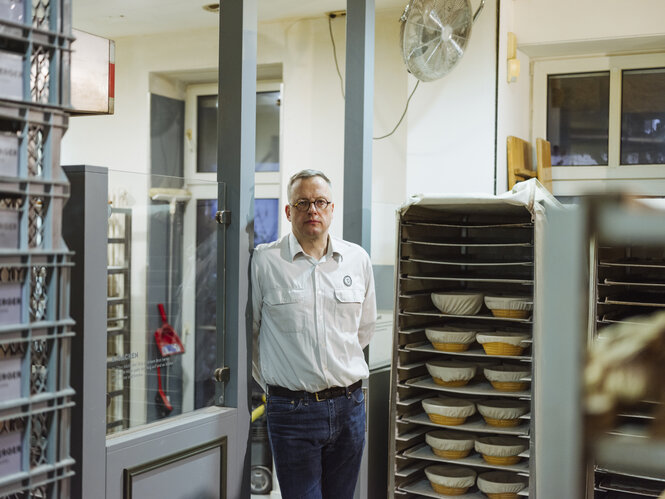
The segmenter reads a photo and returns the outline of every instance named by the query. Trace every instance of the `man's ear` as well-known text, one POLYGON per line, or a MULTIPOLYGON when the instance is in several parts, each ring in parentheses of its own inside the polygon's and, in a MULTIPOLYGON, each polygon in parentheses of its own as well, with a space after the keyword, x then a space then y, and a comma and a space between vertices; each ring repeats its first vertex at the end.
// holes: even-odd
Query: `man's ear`
POLYGON ((291 206, 288 204, 286 205, 285 206, 285 213, 288 221, 290 222, 291 220, 291 215, 290 210, 291 206))

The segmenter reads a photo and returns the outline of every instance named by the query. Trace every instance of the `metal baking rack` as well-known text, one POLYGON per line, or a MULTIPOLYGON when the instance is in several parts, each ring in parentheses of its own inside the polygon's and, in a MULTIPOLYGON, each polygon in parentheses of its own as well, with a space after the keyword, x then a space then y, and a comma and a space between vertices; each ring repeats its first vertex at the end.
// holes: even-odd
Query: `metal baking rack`
MULTIPOLYGON (((448 497, 434 492, 424 474, 424 469, 432 464, 449 463, 471 468, 480 473, 491 470, 511 471, 530 478, 530 489, 536 475, 532 470, 534 459, 531 448, 521 455, 521 462, 512 466, 489 465, 474 450, 467 458, 451 460, 436 456, 425 442, 425 433, 435 429, 448 429, 473 432, 480 435, 512 435, 531 440, 534 425, 530 414, 523 416, 516 427, 496 427, 488 425, 478 413, 468 418, 464 424, 449 427, 433 423, 423 410, 422 399, 439 395, 445 395, 477 401, 489 398, 513 398, 531 401, 533 393, 531 389, 521 392, 504 392, 494 389, 485 379, 473 380, 463 387, 450 388, 435 384, 426 369, 426 362, 435 359, 453 359, 470 363, 490 359, 532 365, 533 359, 531 345, 520 356, 488 356, 477 342, 464 352, 444 352, 434 349, 425 334, 425 328, 442 324, 529 332, 533 331, 533 315, 525 319, 496 318, 485 306, 475 315, 445 315, 435 308, 429 295, 437 291, 467 290, 493 294, 509 294, 530 296, 537 310, 534 294, 535 272, 535 213, 525 204, 507 202, 498 198, 476 200, 470 198, 411 204, 403 208, 398 218, 395 324, 391 392, 389 493, 391 497, 448 497)), ((458 498, 486 497, 474 486, 458 498)), ((529 489, 524 489, 519 495, 528 497, 529 489)))
POLYGON ((539 297, 549 305, 540 314, 541 331, 539 346, 549 359, 536 370, 537 391, 544 394, 535 407, 539 425, 535 446, 548 450, 539 454, 538 466, 548 472, 539 475, 536 492, 539 498, 580 497, 616 498, 658 497, 665 487, 665 440, 649 436, 645 422, 651 421, 650 408, 655 402, 646 400, 639 406, 620 413, 617 423, 610 431, 591 434, 585 418, 583 382, 586 344, 607 325, 621 323, 638 326, 640 321, 633 316, 660 310, 665 298, 660 284, 664 283, 665 218, 662 209, 648 208, 643 201, 617 196, 594 197, 585 198, 576 209, 550 211, 543 237, 544 245, 552 250, 545 253, 539 297))
MULTIPOLYGON (((596 242, 593 296, 595 300, 596 318, 593 329, 594 339, 607 325, 620 323, 640 325, 634 317, 647 315, 665 308, 665 244, 650 245, 630 244, 610 244, 596 242)), ((633 471, 605 459, 600 455, 594 465, 594 497, 599 499, 620 493, 628 497, 657 497, 665 491, 665 461, 660 460, 662 472, 633 471)), ((616 426, 608 432, 612 436, 624 438, 626 443, 648 441, 648 427, 653 422, 656 405, 651 401, 643 401, 638 407, 623 411, 618 415, 616 426)))

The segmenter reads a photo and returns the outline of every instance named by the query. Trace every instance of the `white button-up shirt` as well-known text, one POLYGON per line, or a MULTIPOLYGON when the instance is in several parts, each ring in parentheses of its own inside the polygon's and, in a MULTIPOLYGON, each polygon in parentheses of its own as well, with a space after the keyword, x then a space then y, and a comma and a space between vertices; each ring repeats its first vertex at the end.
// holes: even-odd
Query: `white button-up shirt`
POLYGON ((305 253, 292 233, 274 242, 260 245, 254 251, 251 267, 254 347, 253 372, 255 379, 265 388, 265 384, 276 385, 290 389, 314 392, 331 387, 347 386, 370 375, 362 350, 367 346, 374 332, 376 320, 376 299, 371 261, 367 253, 358 245, 330 237, 326 254, 318 261, 305 253))

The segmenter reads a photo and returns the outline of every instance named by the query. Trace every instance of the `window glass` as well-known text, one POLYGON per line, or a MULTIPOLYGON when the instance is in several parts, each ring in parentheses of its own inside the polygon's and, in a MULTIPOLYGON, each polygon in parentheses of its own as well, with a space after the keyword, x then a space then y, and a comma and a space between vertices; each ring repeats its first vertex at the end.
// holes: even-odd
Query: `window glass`
POLYGON ((665 68, 643 70, 623 70, 622 87, 621 146, 621 164, 665 164, 665 68))
POLYGON ((263 92, 257 93, 256 110, 256 161, 255 172, 274 172, 279 171, 279 142, 280 128, 279 117, 280 95, 279 91, 273 92, 263 92))
POLYGON ((551 144, 552 165, 608 165, 609 94, 610 78, 609 72, 548 76, 547 103, 547 138, 551 144))
POLYGON ((197 172, 202 173, 213 173, 217 171, 217 95, 206 95, 197 97, 197 172))
MULTIPOLYGON (((272 92, 257 92, 256 97, 256 127, 255 172, 279 172, 280 103, 280 91, 272 92)), ((197 173, 213 173, 217 171, 217 95, 203 95, 197 97, 197 173)))
POLYGON ((279 200, 276 198, 255 199, 254 220, 254 246, 260 244, 274 241, 278 238, 279 212, 279 200))

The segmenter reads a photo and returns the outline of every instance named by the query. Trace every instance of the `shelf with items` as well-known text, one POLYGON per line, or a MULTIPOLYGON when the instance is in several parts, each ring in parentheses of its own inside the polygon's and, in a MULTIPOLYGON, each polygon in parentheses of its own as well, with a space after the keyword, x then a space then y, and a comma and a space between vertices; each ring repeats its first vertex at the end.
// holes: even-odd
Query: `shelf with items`
POLYGON ((3 475, 0 479, 0 496, 58 497, 67 495, 74 462, 70 457, 71 410, 74 405, 74 391, 71 387, 70 368, 75 325, 69 314, 72 255, 62 239, 63 208, 70 194, 69 183, 60 166, 60 142, 68 126, 69 90, 69 59, 71 39, 71 0, 40 1, 16 0, 0 0, 0 375, 4 379, 0 391, 0 452, 3 456, 3 475))
MULTIPOLYGON (((595 299, 595 321, 592 333, 595 339, 602 337, 605 327, 622 324, 626 327, 640 328, 650 315, 665 309, 665 248, 663 244, 652 245, 638 244, 604 244, 596 244, 593 274, 593 295, 595 299)), ((613 426, 596 443, 597 454, 594 477, 596 496, 603 497, 608 493, 620 493, 646 497, 658 497, 665 489, 665 475, 660 464, 665 456, 662 444, 650 443, 650 429, 655 420, 654 415, 658 409, 658 403, 645 400, 640 403, 618 413, 613 426), (619 449, 634 456, 631 463, 616 463, 605 447, 613 449, 614 454, 619 449)))
POLYGON ((71 0, 32 1, 24 0, 5 0, 0 3, 0 65, 3 69, 0 99, 13 101, 28 105, 38 105, 65 108, 70 108, 70 89, 69 72, 71 45, 73 40, 71 25, 71 0))
POLYGON ((130 394, 130 382, 126 357, 130 352, 131 276, 131 248, 132 214, 131 209, 114 207, 110 211, 107 245, 108 254, 107 281, 107 351, 108 355, 107 368, 107 433, 115 432, 129 427, 130 394))
MULTIPOLYGON (((537 307, 534 298, 536 260, 535 256, 536 226, 533 205, 507 202, 492 197, 480 199, 437 200, 422 200, 403 207, 398 223, 397 289, 391 398, 391 493, 396 497, 413 494, 430 497, 448 497, 434 491, 424 473, 425 467, 442 462, 465 467, 480 473, 495 470, 528 475, 533 458, 528 449, 531 444, 532 354, 534 314, 537 307), (494 436, 519 438, 526 441, 527 451, 520 454, 519 465, 493 465, 476 454, 461 459, 447 459, 435 455, 425 440, 429 432, 442 429, 471 434, 478 438, 494 436), (424 401, 441 397, 459 399, 463 405, 513 400, 528 409, 510 426, 491 425, 477 412, 460 424, 446 424, 447 419, 433 419, 424 409, 424 401), (429 329, 438 328, 460 330, 464 333, 487 333, 499 331, 520 336, 519 354, 490 355, 475 339, 464 347, 446 351, 428 339, 429 329), (484 305, 473 311, 441 311, 430 296, 438 292, 521 297, 520 306, 530 310, 518 316, 503 316, 484 305), (517 391, 498 390, 485 378, 484 369, 489 362, 496 365, 519 365, 525 368, 517 391), (428 363, 435 362, 476 369, 467 382, 438 380, 428 370, 428 363)), ((474 484, 463 497, 484 497, 474 484)), ((529 495, 527 486, 520 495, 529 495)))

